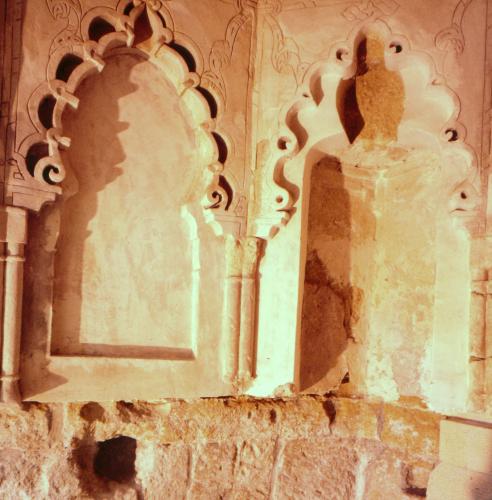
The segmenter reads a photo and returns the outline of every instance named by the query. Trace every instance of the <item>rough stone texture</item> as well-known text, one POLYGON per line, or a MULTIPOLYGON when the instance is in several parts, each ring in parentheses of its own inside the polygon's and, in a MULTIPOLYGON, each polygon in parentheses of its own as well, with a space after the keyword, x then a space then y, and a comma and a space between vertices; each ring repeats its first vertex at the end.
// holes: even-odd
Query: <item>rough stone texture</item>
MULTIPOLYGON (((65 499, 70 498, 113 498, 274 499, 301 498, 344 499, 413 498, 425 492, 428 474, 436 462, 439 417, 433 413, 406 405, 392 405, 334 396, 304 396, 290 399, 258 400, 247 398, 202 399, 193 401, 131 402, 42 405, 34 403, 25 404, 23 409, 0 408, 0 497, 7 498, 65 499), (120 482, 101 477, 93 467, 99 444, 119 436, 136 439, 135 475, 120 482), (414 440, 391 438, 395 432, 388 417, 402 423, 421 422, 410 431, 414 440), (418 446, 419 441, 426 442, 427 446, 418 446)), ((105 471, 129 458, 120 451, 113 461, 108 460, 105 471)))
POLYGON ((350 442, 342 443, 337 439, 324 438, 324 439, 310 441, 305 439, 289 441, 283 451, 282 461, 278 478, 278 485, 274 495, 279 498, 330 498, 343 500, 353 498, 356 490, 356 474, 359 462, 356 451, 350 448, 350 442))

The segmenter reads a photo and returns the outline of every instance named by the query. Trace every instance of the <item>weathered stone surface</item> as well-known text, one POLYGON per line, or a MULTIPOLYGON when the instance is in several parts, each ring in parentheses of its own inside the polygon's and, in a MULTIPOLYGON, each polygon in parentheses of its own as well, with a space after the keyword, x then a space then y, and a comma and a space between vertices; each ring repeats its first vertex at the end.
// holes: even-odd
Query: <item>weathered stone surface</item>
POLYGON ((407 440, 396 432, 404 422, 425 421, 427 412, 408 406, 384 405, 385 416, 392 415, 399 427, 381 435, 382 403, 348 398, 303 396, 298 398, 263 400, 248 398, 203 399, 194 401, 130 402, 45 405, 29 404, 23 410, 3 407, 0 412, 1 443, 0 466, 3 475, 0 491, 38 499, 99 498, 200 498, 264 499, 269 498, 331 498, 335 499, 400 498, 425 490, 429 473, 436 459, 431 447, 424 451, 418 444, 419 436, 424 444, 428 436, 430 424, 412 427, 407 440), (132 458, 131 448, 118 446, 107 448, 114 439, 122 437, 135 444, 135 452, 132 458), (101 443, 107 443, 105 455, 101 458, 101 443), (127 475, 119 475, 123 469, 130 471, 127 475))
POLYGON ((281 499, 294 498, 330 498, 343 500, 353 498, 356 490, 356 474, 359 461, 356 452, 344 443, 336 439, 325 439, 313 441, 303 439, 286 442, 280 461, 278 476, 276 480, 275 493, 276 497, 281 499))
POLYGON ((181 444, 156 444, 149 442, 139 444, 137 450, 137 455, 136 468, 138 472, 138 481, 140 485, 140 489, 145 498, 183 498, 188 490, 190 482, 190 473, 192 465, 192 447, 181 444))
POLYGON ((371 403, 359 399, 341 398, 337 398, 332 401, 334 408, 334 416, 331 428, 334 436, 362 438, 374 440, 379 439, 380 425, 382 418, 382 411, 383 405, 380 403, 371 403))
POLYGON ((432 470, 434 464, 430 462, 410 460, 406 449, 387 449, 370 445, 362 451, 361 458, 364 462, 365 468, 362 475, 363 479, 363 489, 364 493, 362 498, 372 500, 381 500, 391 498, 400 499, 409 499, 421 497, 425 497, 429 475, 432 470))
POLYGON ((416 409, 409 409, 395 405, 384 404, 382 413, 381 436, 382 442, 392 447, 401 449, 412 450, 412 453, 418 456, 430 457, 437 455, 439 444, 439 424, 441 419, 440 415, 432 412, 416 409))

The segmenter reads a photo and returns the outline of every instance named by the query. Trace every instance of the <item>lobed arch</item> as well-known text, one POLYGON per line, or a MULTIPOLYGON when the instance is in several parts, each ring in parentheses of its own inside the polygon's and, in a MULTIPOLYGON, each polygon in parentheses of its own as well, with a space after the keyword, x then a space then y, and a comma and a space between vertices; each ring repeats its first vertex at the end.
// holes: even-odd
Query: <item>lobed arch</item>
MULTIPOLYGON (((318 144, 323 144, 332 152, 346 148, 352 143, 345 127, 340 110, 340 96, 337 91, 341 83, 353 79, 356 72, 356 51, 361 41, 371 29, 377 31, 385 40, 385 63, 388 69, 400 73, 405 86, 405 110, 399 128, 397 144, 410 149, 421 148, 430 150, 441 156, 458 179, 453 190, 449 193, 450 203, 450 212, 463 218, 463 212, 467 212, 471 218, 476 218, 480 188, 476 152, 466 143, 466 129, 459 119, 461 104, 459 97, 445 82, 444 77, 437 72, 435 64, 429 54, 412 49, 408 40, 404 35, 393 33, 385 22, 378 20, 355 28, 346 39, 332 45, 327 58, 310 67, 294 99, 284 107, 276 141, 277 146, 272 163, 274 172, 283 171, 287 162, 307 156, 318 144), (456 193, 461 194, 464 188, 467 192, 466 207, 456 207, 452 200, 456 200, 456 193), (473 209, 470 213, 470 199, 474 200, 473 209), (325 127, 317 126, 322 121, 325 127)), ((291 212, 299 189, 294 186, 291 193, 294 202, 282 209, 291 212)))
MULTIPOLYGON (((299 290, 295 299, 297 303, 297 384, 304 389, 300 376, 302 367, 301 324, 307 249, 312 174, 314 167, 324 164, 337 184, 333 186, 343 198, 347 211, 352 206, 359 207, 373 199, 377 180, 384 176, 384 190, 389 182, 401 183, 401 191, 406 190, 405 179, 414 183, 420 173, 438 181, 439 188, 429 194, 440 216, 435 228, 435 239, 438 250, 436 264, 436 295, 448 287, 445 277, 457 275, 462 280, 469 274, 470 234, 478 228, 481 204, 477 156, 466 140, 466 129, 460 122, 460 99, 438 72, 430 55, 414 49, 406 37, 395 33, 380 20, 358 26, 346 38, 332 45, 326 59, 310 66, 294 99, 286 105, 280 115, 279 126, 269 167, 276 177, 284 179, 283 185, 289 186, 290 204, 282 209, 284 221, 293 226, 287 230, 298 235, 300 242, 296 250, 299 264, 291 260, 292 267, 298 265, 299 290), (354 80, 357 68, 356 52, 361 42, 371 32, 376 32, 383 42, 385 67, 399 74, 405 90, 403 112, 395 139, 368 155, 357 133, 352 133, 343 115, 344 95, 340 89, 354 80), (395 154, 410 155, 413 167, 408 169, 403 164, 392 170, 388 154, 389 149, 395 154), (450 240, 456 247, 455 255, 449 256, 450 240), (421 170, 418 166, 427 163, 429 168, 421 170)), ((433 324, 426 347, 435 361, 427 364, 420 381, 423 396, 435 408, 465 403, 468 369, 465 357, 468 327, 469 294, 465 286, 456 287, 457 293, 448 295, 452 309, 459 311, 460 320, 451 325, 447 320, 444 306, 439 303, 427 316, 433 324), (443 402, 439 389, 449 374, 443 374, 450 335, 457 354, 456 363, 462 376, 454 396, 443 402), (435 388, 428 390, 423 382, 425 377, 435 380, 435 388)), ((367 383, 364 389, 375 395, 390 399, 399 393, 391 387, 391 376, 380 376, 389 383, 385 388, 379 383, 375 368, 362 359, 361 365, 367 366, 367 383)), ((336 289, 340 299, 352 304, 360 298, 351 290, 351 264, 349 256, 343 265, 346 269, 345 283, 336 289)), ((342 323, 349 333, 352 327, 346 317, 342 323)), ((338 383, 344 378, 344 368, 339 366, 338 383)), ((333 390, 335 386, 318 386, 319 391, 333 390)), ((349 241, 340 254, 347 255, 351 246, 349 241)), ((380 340, 376 335, 372 341, 375 347, 380 340)), ((430 298, 434 294, 429 286, 426 292, 430 298)))
MULTIPOLYGON (((203 57, 198 46, 183 33, 175 32, 172 16, 161 1, 149 2, 123 0, 119 2, 116 10, 106 7, 95 7, 80 18, 79 37, 72 37, 71 43, 62 42, 58 45, 54 42, 46 69, 46 80, 33 91, 27 104, 28 115, 36 131, 24 139, 19 148, 19 168, 25 180, 31 179, 49 193, 61 194, 68 167, 61 152, 70 147, 70 139, 63 131, 62 115, 67 106, 76 110, 79 103, 75 93, 80 84, 93 74, 103 71, 106 59, 116 54, 133 53, 148 60, 161 70, 173 85, 193 120, 193 126, 199 141, 198 150, 203 157, 203 180, 202 205, 204 210, 214 212, 209 218, 220 235, 223 231, 221 223, 217 224, 215 215, 226 214, 234 209, 238 202, 234 196, 234 179, 228 180, 223 170, 231 145, 226 135, 217 129, 216 118, 223 104, 213 90, 201 85, 201 75, 204 69, 203 57)), ((40 205, 25 208, 39 209, 40 205)), ((45 201, 54 199, 52 194, 45 201)))

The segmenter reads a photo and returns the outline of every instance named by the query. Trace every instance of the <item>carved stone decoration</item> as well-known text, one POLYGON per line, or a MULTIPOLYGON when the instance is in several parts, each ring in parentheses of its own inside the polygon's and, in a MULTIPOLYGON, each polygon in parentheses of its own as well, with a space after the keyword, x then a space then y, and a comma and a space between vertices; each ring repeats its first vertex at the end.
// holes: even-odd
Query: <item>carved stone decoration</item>
MULTIPOLYGON (((326 276, 315 287, 318 295, 324 282, 336 303, 345 301, 340 320, 347 333, 347 352, 326 363, 330 368, 325 377, 311 378, 308 386, 303 383, 302 346, 298 382, 301 388, 323 392, 336 388, 348 370, 354 390, 396 400, 402 385, 409 391, 419 392, 424 380, 434 376, 436 392, 422 393, 422 397, 439 407, 440 373, 425 368, 420 379, 398 378, 402 370, 397 359, 392 359, 390 346, 401 341, 390 325, 392 312, 403 306, 401 295, 391 307, 390 288, 382 303, 383 292, 394 281, 393 287, 420 281, 420 271, 413 277, 388 276, 384 269, 397 268, 405 258, 410 269, 434 268, 422 246, 415 241, 408 241, 409 251, 401 250, 405 257, 382 249, 383 242, 391 248, 391 233, 417 233, 424 242, 459 240, 460 259, 467 261, 469 243, 464 242, 458 227, 473 231, 478 222, 480 202, 480 183, 475 152, 464 141, 465 129, 458 121, 460 106, 457 96, 436 77, 433 61, 427 54, 412 51, 406 38, 391 32, 385 23, 378 21, 357 28, 346 41, 332 46, 329 57, 310 69, 295 101, 286 108, 283 127, 278 135, 276 165, 287 179, 299 179, 298 194, 287 210, 291 212, 299 206, 301 220, 306 221, 310 181, 317 165, 332 165, 333 201, 346 199, 352 213, 347 262, 332 258, 345 242, 341 238, 337 248, 328 229, 308 245, 306 266, 314 264, 308 259, 317 252, 322 265, 315 276, 326 276), (421 209, 411 217, 427 219, 432 212, 443 214, 443 220, 430 230, 403 228, 404 212, 397 214, 404 199, 411 206, 419 198, 421 209), (448 194, 446 199, 429 199, 432 182, 448 194), (364 249, 364 260, 373 252, 371 259, 380 265, 363 269, 359 247, 364 249), (375 90, 382 93, 388 106, 378 103, 375 90), (373 235, 359 233, 363 227, 373 235)), ((421 336, 422 349, 426 349, 434 335, 436 346, 449 329, 441 304, 433 305, 434 285, 440 290, 455 265, 437 253, 435 283, 421 284, 419 289, 423 318, 433 318, 434 323, 423 320, 414 333, 421 336)), ((466 290, 450 299, 450 303, 461 302, 463 309, 468 306, 466 290)), ((314 311, 303 311, 303 321, 309 319, 323 307, 321 302, 314 311)), ((340 219, 331 230, 344 235, 340 219)), ((409 285, 408 292, 400 292, 409 298, 415 285, 409 285)), ((325 337, 319 350, 333 341, 325 337)), ((315 329, 331 328, 322 322, 315 329)), ((466 389, 462 381, 461 400, 466 389)), ((309 306, 309 298, 304 296, 305 306, 309 306)), ((330 318, 330 305, 324 315, 330 318)), ((438 347, 433 356, 440 358, 438 347)))
POLYGON ((248 237, 240 241, 230 237, 226 240, 227 250, 226 277, 223 319, 224 365, 224 375, 227 379, 232 381, 236 389, 240 393, 246 390, 255 376, 256 322, 256 307, 258 279, 258 268, 264 243, 261 238, 248 237))
MULTIPOLYGON (((201 254, 214 253, 211 244, 201 240, 211 236, 202 224, 209 221, 217 234, 231 234, 242 238, 247 206, 240 196, 234 196, 235 185, 228 182, 234 178, 224 174, 224 158, 221 152, 222 137, 215 131, 217 104, 202 85, 201 77, 194 70, 204 69, 200 57, 192 62, 189 56, 200 52, 183 34, 175 35, 173 18, 163 2, 122 0, 116 8, 96 7, 84 13, 78 2, 55 2, 48 5, 51 14, 58 19, 66 20, 66 27, 52 43, 47 68, 47 80, 33 92, 28 103, 29 116, 37 132, 30 135, 22 142, 20 151, 30 162, 32 172, 26 171, 26 177, 42 183, 55 192, 60 193, 60 184, 64 187, 60 238, 51 244, 60 246, 54 263, 55 287, 52 318, 45 318, 50 323, 47 359, 52 374, 46 373, 46 380, 68 375, 69 386, 49 392, 48 398, 64 397, 64 390, 73 391, 71 384, 76 382, 72 374, 85 355, 95 374, 104 358, 113 364, 116 372, 129 362, 123 359, 137 357, 138 372, 153 363, 158 367, 155 372, 172 370, 176 363, 184 369, 183 361, 197 366, 189 370, 200 370, 201 336, 200 324, 203 320, 204 291, 198 287, 204 273, 200 270, 201 254), (85 174, 78 180, 76 170, 69 164, 75 160, 70 155, 71 139, 65 131, 67 117, 76 117, 79 111, 85 116, 87 112, 78 96, 87 94, 86 87, 100 75, 108 80, 114 72, 114 64, 123 65, 128 57, 137 57, 155 66, 170 83, 191 126, 195 143, 196 161, 202 170, 196 172, 193 184, 185 195, 181 216, 189 229, 192 261, 189 334, 182 335, 183 341, 176 340, 176 347, 113 346, 109 351, 105 343, 94 343, 87 328, 79 332, 88 339, 79 342, 67 328, 72 321, 63 310, 67 301, 76 300, 56 291, 56 286, 69 290, 71 286, 66 279, 72 257, 61 257, 67 244, 63 229, 65 204, 75 205, 86 195, 88 178, 85 174)), ((242 279, 243 294, 236 319, 247 333, 240 351, 233 353, 240 365, 240 371, 226 381, 224 387, 242 385, 237 382, 239 375, 247 382, 253 376, 255 324, 254 320, 256 279, 255 274, 248 273, 242 279)), ((24 389, 27 398, 46 390, 42 383, 33 381, 29 372, 24 389)), ((213 389, 227 394, 238 389, 224 389, 221 382, 213 389)), ((183 394, 183 390, 175 386, 168 394, 183 394)), ((84 311, 80 321, 93 321, 84 311)), ((99 339, 109 338, 109 333, 100 332, 99 339)), ((228 325, 227 330, 234 336, 233 328, 228 325)), ((213 371, 202 382, 215 376, 213 371)), ((82 150, 78 139, 76 152, 82 150)), ((81 238, 74 234, 75 243, 81 238)), ((86 251, 92 252, 85 242, 86 251)), ((28 332, 34 327, 27 324, 28 332)))
MULTIPOLYGON (((63 136, 62 115, 67 105, 77 110, 78 100, 74 94, 81 82, 93 73, 103 71, 105 57, 124 47, 130 48, 134 46, 168 74, 183 100, 193 111, 193 117, 202 129, 203 152, 210 155, 210 150, 216 148, 211 132, 214 124, 207 115, 208 106, 204 98, 195 88, 199 83, 199 76, 189 71, 186 64, 179 54, 168 46, 173 41, 173 32, 168 26, 171 16, 161 2, 120 2, 117 10, 104 7, 92 9, 82 17, 79 3, 60 1, 47 4, 53 16, 67 18, 67 28, 57 36, 53 43, 47 68, 47 80, 33 94, 28 104, 31 120, 39 132, 25 139, 21 148, 29 154, 31 146, 43 141, 48 147, 48 155, 39 155, 33 167, 32 176, 39 181, 58 186, 65 177, 66 170, 60 155, 61 149, 70 147, 70 138, 63 136), (140 42, 135 39, 134 26, 142 15, 146 15, 152 32, 150 39, 140 42), (40 123, 40 111, 44 102, 50 98, 55 100, 51 113, 45 118, 46 123, 40 123)), ((221 168, 216 162, 217 152, 210 162, 210 185, 208 193, 219 190, 218 174, 221 168)))
POLYGON ((0 108, 0 168, 2 172, 2 204, 1 213, 2 227, 0 238, 2 243, 1 270, 1 301, 0 310, 2 319, 0 325, 0 402, 15 403, 20 402, 19 381, 19 373, 24 247, 26 240, 27 212, 22 207, 38 207, 46 201, 54 199, 55 193, 52 188, 36 181, 26 171, 24 158, 15 150, 16 136, 17 89, 19 77, 21 42, 22 1, 7 1, 0 8, 0 50, 4 56, 1 69, 0 108), (5 206, 5 204, 14 204, 20 207, 5 206))
POLYGON ((436 46, 441 50, 453 52, 460 54, 464 51, 465 40, 462 27, 463 18, 467 8, 470 4, 472 0, 460 0, 456 6, 453 13, 451 25, 438 33, 436 37, 436 46))

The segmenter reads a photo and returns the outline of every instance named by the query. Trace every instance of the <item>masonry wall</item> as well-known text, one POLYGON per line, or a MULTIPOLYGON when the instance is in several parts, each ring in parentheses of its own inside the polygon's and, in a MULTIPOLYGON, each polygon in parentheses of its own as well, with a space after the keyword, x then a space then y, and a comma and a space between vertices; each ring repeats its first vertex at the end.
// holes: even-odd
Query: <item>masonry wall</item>
MULTIPOLYGON (((17 380, 20 354, 20 388, 25 401, 93 401, 0 405, 0 497, 11 499, 123 498, 152 499, 396 499, 426 497, 429 475, 438 462, 439 423, 445 416, 426 407, 450 413, 467 408, 471 392, 477 412, 486 409, 486 346, 484 318, 489 266, 484 242, 486 185, 489 84, 486 39, 488 2, 421 1, 237 0, 146 0, 149 14, 157 6, 170 13, 158 30, 172 30, 172 60, 181 62, 188 90, 199 81, 203 99, 192 109, 205 113, 216 142, 213 167, 220 171, 223 207, 211 205, 203 212, 224 225, 221 239, 212 239, 212 226, 203 224, 203 239, 215 247, 200 268, 210 273, 200 286, 206 328, 197 329, 204 341, 198 351, 202 365, 178 373, 193 357, 169 360, 169 367, 145 365, 138 353, 126 359, 116 347, 134 342, 131 334, 98 352, 80 349, 73 325, 57 337, 56 303, 62 303, 52 282, 71 280, 71 262, 91 262, 78 247, 90 233, 73 237, 83 229, 60 209, 85 176, 96 184, 89 195, 110 201, 96 246, 105 273, 109 268, 104 238, 120 213, 111 190, 98 185, 93 132, 98 127, 100 169, 109 167, 107 155, 120 156, 117 141, 107 148, 110 125, 128 151, 135 149, 122 173, 142 172, 141 137, 125 139, 131 130, 164 145, 161 118, 169 129, 167 151, 146 150, 149 168, 144 189, 118 192, 118 203, 130 211, 157 184, 152 177, 176 142, 188 152, 189 144, 175 136, 174 110, 159 111, 176 89, 153 88, 151 73, 138 73, 138 89, 120 88, 129 74, 123 63, 119 74, 109 58, 103 73, 91 75, 74 93, 82 99, 77 114, 64 116, 64 132, 73 139, 70 151, 60 146, 69 174, 62 184, 64 198, 53 205, 55 184, 33 184, 37 141, 45 145, 53 124, 42 121, 44 104, 59 98, 50 86, 59 72, 54 52, 77 49, 86 64, 90 58, 77 44, 82 19, 96 7, 123 8, 116 0, 10 0, 0 10, 2 26, 17 29, 0 34, 0 51, 13 59, 2 69, 1 166, 5 171, 4 202, 31 211, 25 268, 22 345, 11 372, 5 370, 6 350, 0 346, 2 387, 17 380), (387 70, 358 104, 377 111, 364 116, 382 134, 384 147, 372 153, 373 141, 354 143, 361 131, 353 117, 355 84, 364 66, 357 58, 362 39, 374 29, 385 39, 371 35, 396 75, 387 70), (222 308, 224 278, 258 280, 258 301, 249 308, 250 343, 233 326, 243 318, 234 315, 228 338, 221 316, 225 310, 243 314, 240 307, 222 308), (468 349, 472 275, 477 283, 476 352, 468 349), (390 131, 381 127, 379 97, 398 112, 390 131), (453 216, 473 226, 475 271, 471 272, 468 234, 453 216), (255 353, 225 352, 228 343, 255 346, 255 353), (194 396, 242 393, 260 396, 201 398, 194 396), (380 90, 397 81, 394 100, 380 90), (234 373, 234 363, 248 362, 247 373, 234 373), (77 246, 73 259, 61 254, 68 246, 77 246), (131 119, 124 116, 123 94, 127 96, 131 119), (223 371, 224 359, 232 360, 233 372, 223 371)), ((102 296, 85 302, 92 322, 87 329, 100 343, 99 318, 110 310, 108 293, 98 282, 91 288, 102 296)), ((109 243, 141 251, 147 231, 131 236, 125 211, 119 223, 121 234, 109 243)), ((157 41, 145 14, 135 26, 137 45, 149 54, 157 41)), ((158 240, 155 254, 169 258, 168 266, 182 285, 183 243, 164 253, 158 240)), ((134 275, 117 288, 114 277, 128 262, 126 256, 111 269, 104 283, 123 295, 136 283, 134 275)), ((135 267, 144 278, 134 298, 138 309, 156 269, 135 267)), ((178 202, 166 214, 157 212, 167 181, 158 190, 155 212, 161 215, 182 213, 178 202)), ((111 335, 125 329, 126 318, 115 312, 118 327, 107 327, 111 335)), ((74 213, 96 212, 85 197, 74 213)), ((178 176, 170 174, 169 191, 183 184, 178 176)), ((184 155, 170 171, 189 163, 184 155)), ((88 264, 85 279, 98 278, 88 264)), ((162 340, 158 327, 149 341, 162 340)), ((122 9, 129 12, 140 3, 135 1, 122 9)), ((116 22, 120 37, 127 32, 116 22)), ((67 308, 70 321, 76 307, 67 308)), ((142 322, 133 330, 141 336, 142 322)))
POLYGON ((216 499, 310 498, 341 499, 397 499, 425 497, 429 473, 436 464, 440 416, 407 402, 388 404, 328 395, 316 397, 304 396, 291 399, 258 400, 245 398, 200 399, 195 401, 129 402, 45 405, 33 403, 27 404, 21 409, 2 407, 0 416, 0 496, 7 498, 62 499, 77 498, 216 499))

